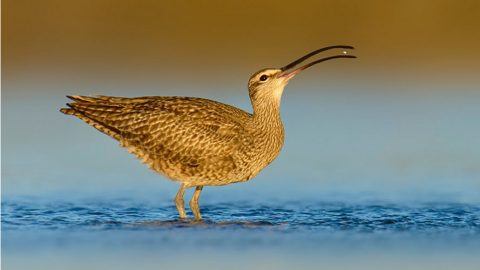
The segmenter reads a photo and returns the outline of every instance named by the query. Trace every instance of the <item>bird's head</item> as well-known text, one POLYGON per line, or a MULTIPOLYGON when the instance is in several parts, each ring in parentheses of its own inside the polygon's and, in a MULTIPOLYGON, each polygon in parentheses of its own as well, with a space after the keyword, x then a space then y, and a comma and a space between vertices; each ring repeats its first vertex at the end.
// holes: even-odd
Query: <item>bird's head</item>
POLYGON ((322 48, 314 51, 300 58, 281 68, 269 68, 263 69, 253 74, 250 78, 248 83, 249 93, 252 100, 255 100, 269 98, 269 99, 274 98, 280 100, 284 88, 290 79, 303 70, 316 64, 329 60, 339 58, 357 58, 354 56, 348 54, 346 50, 355 49, 351 46, 343 45, 336 45, 322 48), (295 68, 298 64, 317 54, 332 49, 343 49, 343 53, 323 58, 320 59, 299 67, 295 68))

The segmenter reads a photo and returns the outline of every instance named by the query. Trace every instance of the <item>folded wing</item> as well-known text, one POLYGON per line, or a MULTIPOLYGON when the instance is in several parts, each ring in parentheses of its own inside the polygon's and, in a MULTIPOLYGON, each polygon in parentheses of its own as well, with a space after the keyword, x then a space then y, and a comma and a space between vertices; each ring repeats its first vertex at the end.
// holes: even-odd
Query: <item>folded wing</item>
POLYGON ((218 171, 220 167, 226 170, 232 170, 236 167, 234 155, 247 137, 244 125, 251 115, 237 108, 221 103, 205 99, 184 97, 150 97, 128 98, 101 96, 92 97, 80 96, 71 96, 72 103, 66 104, 71 108, 62 108, 61 112, 76 116, 95 128, 117 140, 131 152, 154 169, 176 179, 178 175, 190 174, 194 177, 198 171, 218 171), (212 170, 207 169, 212 166, 212 170))

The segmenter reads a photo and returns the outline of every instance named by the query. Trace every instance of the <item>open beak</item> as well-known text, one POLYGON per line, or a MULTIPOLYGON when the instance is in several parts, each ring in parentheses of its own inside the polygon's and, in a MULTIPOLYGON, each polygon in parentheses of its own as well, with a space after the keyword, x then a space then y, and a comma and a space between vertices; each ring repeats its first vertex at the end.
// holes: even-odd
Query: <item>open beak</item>
POLYGON ((319 49, 307 54, 300 58, 281 68, 280 68, 282 72, 277 77, 283 77, 288 80, 300 72, 312 66, 325 61, 338 58, 356 58, 356 56, 347 54, 349 52, 346 50, 353 50, 354 47, 346 45, 333 45, 335 46, 330 46, 319 49), (305 65, 298 68, 294 69, 294 67, 303 62, 309 58, 315 55, 320 53, 332 49, 344 49, 343 54, 334 55, 317 60, 305 65))

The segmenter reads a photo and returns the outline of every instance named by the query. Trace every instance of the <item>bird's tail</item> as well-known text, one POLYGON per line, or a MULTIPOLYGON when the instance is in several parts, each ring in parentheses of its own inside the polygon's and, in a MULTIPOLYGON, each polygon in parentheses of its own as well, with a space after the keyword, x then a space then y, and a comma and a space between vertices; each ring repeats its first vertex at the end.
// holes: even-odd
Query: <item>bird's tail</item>
POLYGON ((74 102, 65 104, 70 108, 61 108, 60 112, 67 115, 71 115, 75 116, 79 118, 91 126, 113 138, 119 140, 121 139, 121 131, 109 124, 105 115, 109 112, 115 111, 115 107, 119 108, 113 104, 109 104, 108 99, 109 97, 100 96, 96 97, 76 96, 66 96, 74 102))

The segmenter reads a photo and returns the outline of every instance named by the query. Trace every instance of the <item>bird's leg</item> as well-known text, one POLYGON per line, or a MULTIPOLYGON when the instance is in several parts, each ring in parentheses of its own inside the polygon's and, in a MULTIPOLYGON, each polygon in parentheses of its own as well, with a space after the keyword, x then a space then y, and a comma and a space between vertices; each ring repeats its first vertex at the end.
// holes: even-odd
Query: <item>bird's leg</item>
POLYGON ((190 207, 194 215, 196 220, 200 220, 202 219, 199 207, 199 199, 203 186, 196 186, 196 188, 192 197, 190 201, 190 207))
POLYGON ((177 193, 175 199, 176 208, 177 208, 179 215, 181 219, 185 219, 187 217, 185 212, 184 205, 184 195, 185 191, 188 187, 184 184, 181 184, 180 188, 177 193))

